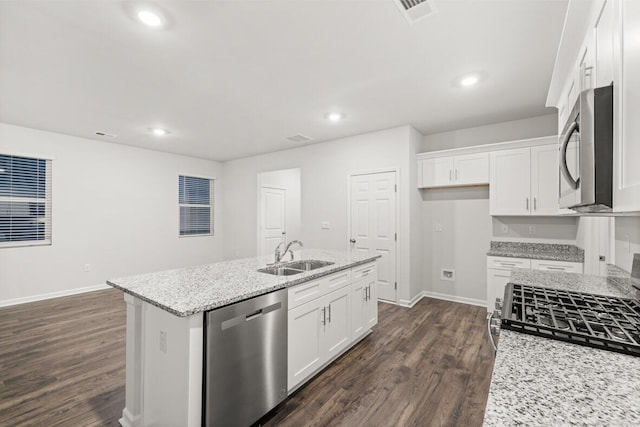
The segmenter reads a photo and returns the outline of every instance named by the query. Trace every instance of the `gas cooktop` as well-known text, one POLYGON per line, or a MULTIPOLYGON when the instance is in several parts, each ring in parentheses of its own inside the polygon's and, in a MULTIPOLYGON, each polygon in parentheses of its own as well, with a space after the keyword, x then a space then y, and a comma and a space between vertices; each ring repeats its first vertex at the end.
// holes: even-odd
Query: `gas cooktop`
POLYGON ((640 356, 640 302, 636 300, 605 296, 509 283, 505 290, 505 296, 502 308, 501 324, 502 328, 592 347, 636 356, 640 356))

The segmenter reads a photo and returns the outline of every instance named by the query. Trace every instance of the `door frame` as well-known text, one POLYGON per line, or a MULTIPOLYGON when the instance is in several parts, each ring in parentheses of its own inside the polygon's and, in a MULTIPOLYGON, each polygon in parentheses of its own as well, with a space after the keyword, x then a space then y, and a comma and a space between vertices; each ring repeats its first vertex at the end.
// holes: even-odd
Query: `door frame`
POLYGON ((261 219, 261 215, 263 208, 261 198, 263 188, 282 190, 285 192, 285 233, 286 233, 287 222, 286 219, 286 189, 272 186, 262 185, 258 184, 257 199, 257 206, 256 237, 256 256, 267 256, 270 254, 264 254, 260 255, 261 246, 262 240, 261 219))
MULTIPOLYGON (((401 239, 400 227, 401 223, 400 214, 400 196, 401 192, 400 177, 400 169, 397 167, 388 167, 386 168, 372 169, 360 171, 351 171, 347 172, 347 226, 346 247, 346 251, 350 252, 351 250, 349 241, 351 237, 351 178, 355 176, 377 174, 391 172, 395 172, 396 198, 395 202, 396 232, 397 236, 396 245, 395 275, 396 283, 400 282, 398 273, 399 267, 401 247, 400 243, 401 239)), ((392 302, 399 305, 399 285, 395 290, 395 301, 392 302)))

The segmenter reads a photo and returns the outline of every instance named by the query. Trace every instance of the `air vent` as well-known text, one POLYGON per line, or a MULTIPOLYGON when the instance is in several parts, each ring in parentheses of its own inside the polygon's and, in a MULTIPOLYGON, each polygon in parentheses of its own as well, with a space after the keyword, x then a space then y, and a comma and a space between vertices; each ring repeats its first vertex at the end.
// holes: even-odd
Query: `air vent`
POLYGON ((411 24, 436 13, 437 11, 433 0, 394 0, 399 9, 407 21, 411 24))
POLYGON ((313 139, 313 138, 301 134, 297 134, 292 136, 284 138, 286 140, 292 142, 297 142, 297 143, 309 141, 313 139))
POLYGON ((116 138, 117 136, 118 135, 111 134, 104 132, 100 131, 96 131, 95 134, 95 135, 103 137, 112 138, 116 138))

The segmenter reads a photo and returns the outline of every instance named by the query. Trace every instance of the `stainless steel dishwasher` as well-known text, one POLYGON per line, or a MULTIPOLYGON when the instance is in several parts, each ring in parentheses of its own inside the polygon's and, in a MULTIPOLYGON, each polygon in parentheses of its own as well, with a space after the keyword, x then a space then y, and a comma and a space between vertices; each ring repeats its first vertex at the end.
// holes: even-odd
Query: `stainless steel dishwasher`
POLYGON ((204 393, 203 406, 203 426, 250 426, 287 397, 287 291, 284 289, 205 313, 204 393))

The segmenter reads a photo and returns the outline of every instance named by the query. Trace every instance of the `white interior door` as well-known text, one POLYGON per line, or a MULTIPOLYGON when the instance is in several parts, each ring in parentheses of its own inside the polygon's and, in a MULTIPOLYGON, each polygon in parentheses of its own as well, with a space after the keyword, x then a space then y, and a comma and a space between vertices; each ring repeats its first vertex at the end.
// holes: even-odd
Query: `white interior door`
POLYGON ((260 232, 258 238, 259 255, 273 254, 276 247, 282 240, 283 233, 286 233, 286 191, 280 188, 260 187, 261 198, 260 227, 260 232))
POLYGON ((351 250, 372 254, 382 255, 378 260, 378 271, 377 294, 380 299, 397 302, 396 291, 397 286, 396 271, 396 172, 386 172, 350 176, 350 234, 351 250))

